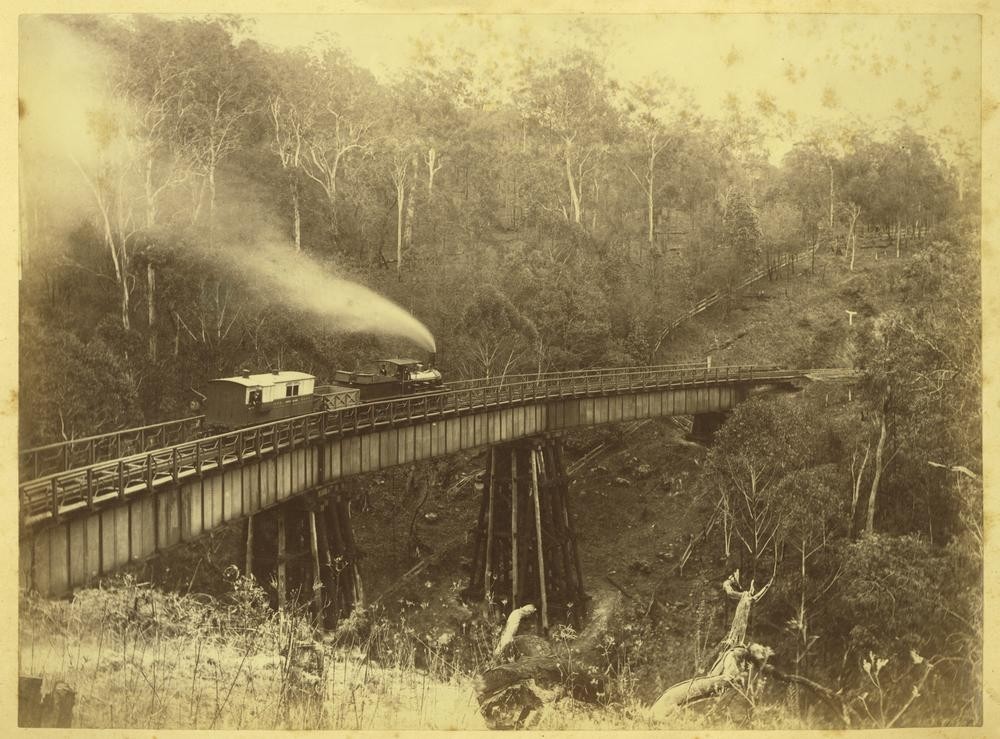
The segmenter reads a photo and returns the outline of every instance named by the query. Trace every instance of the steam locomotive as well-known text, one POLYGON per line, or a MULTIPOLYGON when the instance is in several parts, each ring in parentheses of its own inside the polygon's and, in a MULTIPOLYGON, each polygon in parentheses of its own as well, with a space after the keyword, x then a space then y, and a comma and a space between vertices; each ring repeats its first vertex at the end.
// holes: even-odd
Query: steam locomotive
POLYGON ((238 376, 214 379, 208 382, 205 398, 205 426, 211 430, 228 430, 251 426, 322 410, 332 410, 384 399, 432 391, 442 385, 442 374, 431 366, 409 357, 377 360, 375 370, 369 373, 337 370, 334 374, 334 385, 316 385, 316 376, 296 371, 274 371, 257 375, 245 370, 238 376))

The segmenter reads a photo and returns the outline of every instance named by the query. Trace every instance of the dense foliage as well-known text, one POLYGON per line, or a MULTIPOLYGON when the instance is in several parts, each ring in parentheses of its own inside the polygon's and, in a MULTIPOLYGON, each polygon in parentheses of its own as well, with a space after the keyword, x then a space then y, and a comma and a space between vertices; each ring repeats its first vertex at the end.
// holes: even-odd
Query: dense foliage
POLYGON ((717 495, 727 519, 726 543, 744 572, 775 585, 774 597, 761 603, 757 635, 793 659, 796 669, 819 677, 874 710, 864 721, 887 727, 898 710, 903 723, 974 723, 981 721, 983 528, 981 372, 977 240, 950 235, 948 240, 933 240, 918 248, 897 279, 882 287, 887 306, 866 322, 853 342, 854 363, 865 373, 857 396, 846 405, 830 404, 828 395, 772 401, 754 400, 741 405, 723 427, 710 454, 705 482, 710 495, 717 495), (875 711, 873 699, 895 708, 875 711), (885 672, 880 679, 874 666, 883 660, 885 672), (911 708, 914 694, 922 699, 911 708))
MULTIPOLYGON (((378 79, 329 40, 298 51, 262 47, 233 19, 168 19, 143 16, 123 19, 63 18, 55 36, 83 44, 106 88, 86 111, 88 151, 64 157, 56 141, 45 158, 29 146, 24 160, 21 314, 22 442, 34 444, 177 416, 192 407, 205 380, 246 367, 296 367, 322 374, 390 352, 412 353, 413 344, 358 330, 348 321, 318 315, 268 283, 261 250, 308 254, 331 273, 366 285, 400 304, 428 326, 439 342, 438 364, 450 376, 658 361, 662 326, 674 315, 771 253, 801 248, 825 237, 835 247, 846 228, 919 233, 948 213, 967 174, 946 166, 931 142, 912 131, 816 130, 794 146, 779 168, 767 163, 761 119, 735 108, 718 121, 701 115, 682 86, 663 78, 627 88, 611 77, 595 53, 583 50, 538 64, 518 57, 516 72, 505 84, 480 78, 469 61, 420 45, 413 64, 394 79, 378 79), (71 209, 59 198, 77 192, 71 209)), ((32 127, 30 89, 24 130, 32 127)))

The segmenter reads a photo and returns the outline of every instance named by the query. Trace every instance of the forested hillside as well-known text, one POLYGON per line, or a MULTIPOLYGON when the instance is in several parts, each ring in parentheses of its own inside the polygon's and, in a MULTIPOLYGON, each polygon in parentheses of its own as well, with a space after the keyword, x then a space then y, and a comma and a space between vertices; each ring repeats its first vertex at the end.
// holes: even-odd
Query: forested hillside
POLYGON ((748 110, 734 100, 722 119, 701 114, 687 89, 668 78, 625 85, 609 76, 597 52, 581 49, 568 55, 513 54, 503 77, 432 45, 416 45, 412 64, 394 77, 378 79, 330 40, 299 51, 261 46, 237 20, 69 18, 27 22, 22 68, 21 441, 29 446, 194 413, 204 381, 242 369, 302 369, 323 377, 389 353, 425 352, 434 345, 410 313, 437 338, 437 363, 448 378, 659 361, 670 352, 662 328, 691 303, 789 251, 814 245, 843 254, 848 270, 858 237, 879 234, 902 251, 949 215, 973 211, 978 197, 974 158, 946 161, 935 143, 905 126, 803 129, 778 167, 763 145, 781 115, 762 103, 748 110), (404 309, 376 301, 354 285, 365 285, 404 309), (74 59, 68 75, 45 61, 74 59))

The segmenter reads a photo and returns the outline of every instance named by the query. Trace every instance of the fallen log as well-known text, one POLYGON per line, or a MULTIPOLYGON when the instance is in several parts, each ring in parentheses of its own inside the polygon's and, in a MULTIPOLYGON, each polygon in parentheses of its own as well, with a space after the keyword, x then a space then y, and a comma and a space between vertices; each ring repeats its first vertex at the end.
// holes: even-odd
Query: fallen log
POLYGON ((732 685, 731 679, 724 675, 708 677, 697 677, 689 679, 668 688, 654 704, 649 708, 649 717, 653 720, 659 722, 664 721, 680 707, 706 698, 719 696, 726 689, 732 685))
POLYGON ((727 649, 719 657, 707 675, 689 679, 676 684, 667 689, 649 709, 649 717, 655 721, 663 721, 681 707, 706 698, 721 696, 727 689, 734 688, 748 690, 768 659, 774 653, 770 648, 759 644, 753 644, 746 646, 739 646, 727 649))

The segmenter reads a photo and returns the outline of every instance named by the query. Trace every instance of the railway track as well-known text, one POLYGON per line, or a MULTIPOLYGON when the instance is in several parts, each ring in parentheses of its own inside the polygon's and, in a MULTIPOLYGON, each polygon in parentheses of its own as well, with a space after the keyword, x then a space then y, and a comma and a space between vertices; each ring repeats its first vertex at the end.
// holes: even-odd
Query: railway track
MULTIPOLYGON (((26 449, 19 452, 19 480, 23 482, 58 473, 155 450, 197 439, 206 435, 203 414, 185 418, 63 441, 26 449)), ((599 377, 608 373, 620 372, 628 368, 601 368, 597 369, 510 375, 454 381, 443 384, 442 389, 422 394, 512 385, 533 381, 552 380, 568 377, 599 377)), ((702 367, 703 363, 683 363, 679 364, 657 365, 656 369, 694 369, 702 367)))
POLYGON ((114 499, 126 497, 240 464, 247 460, 349 434, 493 410, 542 400, 628 393, 632 391, 728 384, 790 381, 804 377, 808 372, 771 367, 725 366, 714 367, 668 366, 593 370, 576 373, 552 373, 529 380, 509 379, 497 384, 472 385, 299 416, 218 435, 204 437, 24 480, 19 485, 21 521, 27 526, 114 499))

